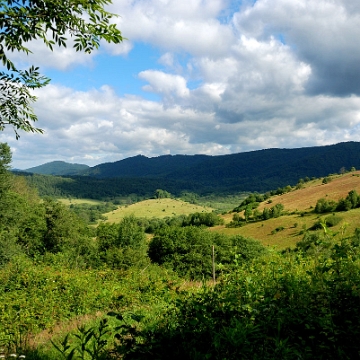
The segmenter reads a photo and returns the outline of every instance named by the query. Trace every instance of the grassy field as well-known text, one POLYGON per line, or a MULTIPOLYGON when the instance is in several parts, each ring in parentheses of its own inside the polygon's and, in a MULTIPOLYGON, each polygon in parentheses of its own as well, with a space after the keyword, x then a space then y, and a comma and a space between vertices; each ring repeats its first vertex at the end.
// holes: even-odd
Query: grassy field
MULTIPOLYGON (((243 236, 253 238, 258 240, 266 246, 274 246, 280 249, 290 247, 294 247, 303 237, 302 230, 310 228, 316 222, 320 219, 329 216, 330 214, 321 215, 313 213, 307 213, 302 216, 298 214, 281 216, 281 217, 264 221, 255 222, 251 222, 239 228, 227 228, 223 226, 218 226, 211 229, 213 231, 224 233, 228 235, 234 235, 239 234, 243 236), (275 230, 281 228, 285 228, 279 232, 275 230)), ((339 224, 330 229, 332 233, 340 235, 341 231, 345 231, 345 235, 353 234, 355 228, 360 227, 360 209, 354 209, 349 211, 335 213, 343 219, 339 224)))
POLYGON ((65 205, 71 206, 69 205, 74 204, 84 204, 95 205, 104 204, 104 202, 99 200, 87 199, 77 199, 61 198, 57 199, 57 200, 65 205))
POLYGON ((211 212, 213 209, 209 207, 205 207, 192 204, 178 200, 166 198, 164 199, 152 199, 139 202, 131 205, 123 206, 119 207, 118 209, 108 213, 104 214, 108 219, 107 222, 118 222, 126 216, 134 214, 136 217, 155 218, 160 218, 176 216, 181 215, 187 215, 191 213, 200 212, 211 212))
POLYGON ((311 207, 315 207, 317 200, 321 198, 337 201, 341 198, 345 198, 350 190, 355 190, 360 194, 360 171, 343 174, 345 175, 335 175, 330 177, 331 181, 327 184, 323 184, 321 179, 311 181, 305 184, 304 188, 298 190, 294 190, 286 194, 272 197, 272 203, 268 205, 266 201, 260 205, 259 210, 262 211, 264 207, 270 207, 280 203, 284 205, 286 211, 306 211, 311 210, 311 207))
MULTIPOLYGON (((350 190, 355 190, 360 194, 360 172, 356 171, 342 175, 335 175, 331 177, 331 181, 327 184, 322 184, 322 179, 313 180, 305 184, 304 188, 281 195, 271 197, 271 204, 267 201, 260 204, 257 210, 262 211, 265 207, 269 208, 279 203, 284 204, 284 210, 289 212, 291 215, 285 215, 278 218, 255 222, 251 222, 239 228, 227 228, 224 226, 215 227, 210 230, 216 231, 230 235, 238 234, 256 239, 268 246, 275 246, 279 249, 296 246, 294 245, 303 238, 302 230, 310 228, 316 222, 320 219, 330 215, 330 214, 319 215, 314 213, 313 210, 318 200, 321 198, 337 201, 341 198, 345 198, 350 190), (284 230, 275 231, 280 228, 284 230)), ((339 212, 336 214, 343 219, 338 225, 331 228, 331 232, 340 236, 343 231, 347 236, 354 232, 355 228, 360 227, 360 209, 354 209, 346 212, 339 212)), ((225 223, 229 223, 232 219, 233 213, 230 213, 223 216, 225 223)))

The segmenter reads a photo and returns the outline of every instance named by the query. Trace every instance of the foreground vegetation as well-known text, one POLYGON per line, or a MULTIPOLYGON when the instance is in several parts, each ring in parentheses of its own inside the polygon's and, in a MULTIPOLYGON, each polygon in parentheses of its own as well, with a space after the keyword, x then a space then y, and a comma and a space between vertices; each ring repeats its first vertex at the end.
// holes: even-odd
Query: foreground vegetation
MULTIPOLYGON (((160 218, 146 218, 125 214, 116 222, 103 222, 97 227, 87 225, 92 222, 85 217, 86 207, 74 201, 66 205, 49 198, 40 199, 22 178, 13 176, 7 171, 12 157, 4 144, 1 148, 0 181, 0 352, 5 357, 25 355, 27 359, 194 359, 354 359, 360 357, 359 337, 360 333, 360 230, 355 228, 359 214, 357 193, 352 192, 348 199, 355 209, 339 212, 335 206, 330 213, 315 213, 316 200, 308 211, 289 214, 285 205, 275 217, 266 220, 254 218, 254 211, 262 206, 274 207, 281 195, 276 195, 248 211, 247 220, 244 212, 255 196, 250 196, 239 204, 237 212, 226 215, 232 217, 236 214, 240 227, 224 227, 224 218, 213 212, 196 212, 160 218), (268 225, 275 232, 269 236, 287 239, 289 228, 297 234, 297 241, 279 248, 270 248, 238 232, 254 227, 259 232, 268 225), (276 222, 284 222, 292 219, 288 229, 276 222), (300 223, 301 219, 308 222, 306 228, 300 223), (349 225, 343 221, 353 219, 349 225)), ((105 210, 109 203, 88 203, 92 212, 105 210)), ((289 193, 302 192, 305 187, 289 193)), ((344 204, 339 198, 336 204, 344 204)))

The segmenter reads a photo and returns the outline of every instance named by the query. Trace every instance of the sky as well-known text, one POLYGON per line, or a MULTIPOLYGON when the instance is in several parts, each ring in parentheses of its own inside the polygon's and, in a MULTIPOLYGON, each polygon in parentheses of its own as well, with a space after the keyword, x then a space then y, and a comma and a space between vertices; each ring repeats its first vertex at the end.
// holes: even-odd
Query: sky
POLYGON ((37 65, 44 74, 52 79, 49 86, 36 91, 37 101, 33 106, 39 120, 35 125, 45 130, 44 135, 23 133, 18 141, 10 127, 0 134, 0 142, 8 142, 13 152, 13 168, 24 169, 57 160, 94 166, 100 163, 116 161, 140 154, 150 157, 168 154, 198 154, 219 155, 271 148, 292 148, 327 145, 345 141, 360 141, 360 0, 114 0, 108 10, 119 15, 115 20, 126 40, 118 45, 102 43, 100 49, 92 54, 76 53, 71 46, 71 38, 67 48, 57 48, 52 52, 38 40, 28 45, 33 55, 12 54, 12 58, 18 66, 37 65))

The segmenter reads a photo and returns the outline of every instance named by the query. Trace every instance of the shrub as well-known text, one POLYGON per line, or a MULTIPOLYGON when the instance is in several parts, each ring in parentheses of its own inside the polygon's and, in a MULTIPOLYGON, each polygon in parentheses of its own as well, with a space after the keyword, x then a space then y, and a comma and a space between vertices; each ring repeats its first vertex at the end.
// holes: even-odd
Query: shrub
POLYGON ((318 200, 314 210, 316 214, 317 213, 326 213, 331 212, 335 210, 337 206, 336 202, 332 200, 327 200, 323 198, 322 198, 318 200))
POLYGON ((282 226, 277 227, 276 229, 272 230, 271 234, 274 234, 280 231, 284 231, 282 230, 286 229, 282 226))
POLYGON ((348 199, 340 199, 336 207, 336 211, 347 211, 352 209, 352 204, 350 200, 348 199))
POLYGON ((182 226, 201 226, 203 225, 208 227, 212 227, 217 225, 221 225, 225 222, 224 221, 221 217, 216 214, 212 212, 208 213, 201 213, 197 212, 189 215, 185 217, 183 221, 182 226))
POLYGON ((331 215, 325 218, 325 222, 328 227, 332 227, 335 226, 341 222, 343 218, 339 216, 335 215, 331 215))

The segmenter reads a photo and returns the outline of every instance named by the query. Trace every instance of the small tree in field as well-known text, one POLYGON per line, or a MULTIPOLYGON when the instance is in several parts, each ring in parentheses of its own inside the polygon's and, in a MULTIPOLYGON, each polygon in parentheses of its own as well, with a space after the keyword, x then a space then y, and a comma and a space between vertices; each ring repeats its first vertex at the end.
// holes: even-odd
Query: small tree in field
POLYGON ((154 197, 157 199, 167 198, 171 198, 171 194, 165 190, 159 189, 158 188, 155 192, 154 197))

